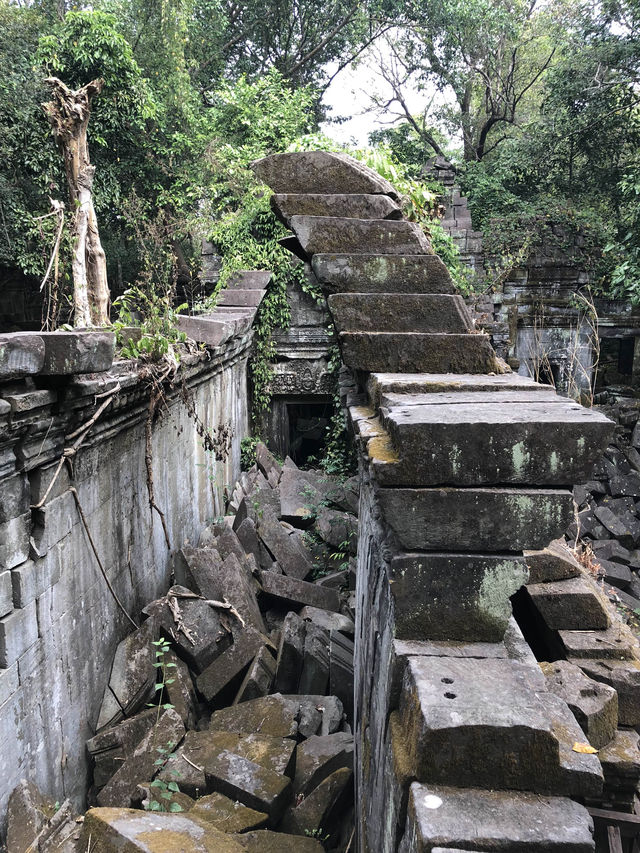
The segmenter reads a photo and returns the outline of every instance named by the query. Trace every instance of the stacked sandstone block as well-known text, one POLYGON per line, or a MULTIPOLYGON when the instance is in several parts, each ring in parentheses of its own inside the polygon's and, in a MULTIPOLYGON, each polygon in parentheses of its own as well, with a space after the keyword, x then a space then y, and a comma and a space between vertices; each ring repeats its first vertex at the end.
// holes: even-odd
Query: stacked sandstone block
POLYGON ((591 820, 581 801, 598 796, 603 784, 599 758, 572 750, 585 737, 565 702, 551 691, 511 615, 510 597, 528 580, 523 550, 541 549, 565 529, 574 513, 571 484, 586 481, 614 426, 606 419, 528 379, 505 373, 485 336, 474 332, 469 316, 444 267, 417 226, 401 219, 395 189, 372 171, 344 155, 312 152, 270 156, 253 164, 257 175, 274 190, 273 207, 295 234, 286 244, 309 263, 327 294, 345 365, 352 371, 353 387, 346 400, 361 452, 361 490, 356 641, 356 724, 360 851, 406 852, 448 849, 587 853, 594 849, 591 820))

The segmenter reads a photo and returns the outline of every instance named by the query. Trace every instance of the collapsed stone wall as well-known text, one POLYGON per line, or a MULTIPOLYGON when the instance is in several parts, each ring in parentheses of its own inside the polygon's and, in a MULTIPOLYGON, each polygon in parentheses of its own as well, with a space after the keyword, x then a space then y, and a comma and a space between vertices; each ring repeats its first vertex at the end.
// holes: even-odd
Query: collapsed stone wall
MULTIPOLYGON (((90 353, 74 373, 74 358, 52 366, 46 358, 50 342, 64 341, 64 332, 46 336, 44 366, 16 336, 0 339, 0 728, 0 838, 3 832, 7 798, 20 779, 26 777, 59 802, 68 797, 81 807, 88 780, 85 740, 93 734, 116 645, 132 627, 116 604, 99 569, 70 488, 75 488, 96 548, 110 582, 127 612, 134 614, 169 586, 175 552, 186 543, 195 543, 202 528, 224 512, 223 487, 235 481, 240 469, 240 441, 248 432, 246 366, 251 338, 250 317, 235 331, 227 318, 217 345, 183 357, 173 388, 159 405, 152 428, 151 449, 155 501, 165 516, 170 546, 166 542, 159 515, 150 511, 146 464, 146 424, 152 387, 133 362, 117 362, 111 367, 112 339, 97 362, 90 353), (69 436, 91 418, 109 393, 119 385, 120 390, 89 431, 73 462, 73 480, 64 466, 41 509, 31 509, 45 497, 63 449, 73 443, 69 436), (216 450, 206 452, 188 408, 194 410, 207 431, 221 440, 216 450), (11 349, 23 345, 22 355, 11 349), (23 374, 45 369, 32 377, 23 374)), ((35 351, 41 336, 28 336, 35 351)))

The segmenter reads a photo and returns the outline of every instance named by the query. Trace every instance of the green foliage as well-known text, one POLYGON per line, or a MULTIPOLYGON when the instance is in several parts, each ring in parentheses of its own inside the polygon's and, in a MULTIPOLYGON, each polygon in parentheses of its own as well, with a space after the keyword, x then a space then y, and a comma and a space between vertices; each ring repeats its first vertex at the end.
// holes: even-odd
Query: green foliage
POLYGON ((173 345, 186 341, 186 335, 176 328, 176 315, 187 307, 186 303, 174 309, 169 295, 160 293, 151 287, 145 290, 137 286, 128 289, 114 301, 114 307, 118 312, 118 319, 113 325, 122 358, 136 358, 145 357, 154 362, 166 356, 171 360, 178 360, 179 352, 173 345), (137 335, 128 331, 132 327, 139 327, 141 333, 137 335))
POLYGON ((240 447, 241 455, 241 468, 243 471, 247 471, 256 463, 256 447, 260 440, 260 437, 246 436, 241 439, 240 447))

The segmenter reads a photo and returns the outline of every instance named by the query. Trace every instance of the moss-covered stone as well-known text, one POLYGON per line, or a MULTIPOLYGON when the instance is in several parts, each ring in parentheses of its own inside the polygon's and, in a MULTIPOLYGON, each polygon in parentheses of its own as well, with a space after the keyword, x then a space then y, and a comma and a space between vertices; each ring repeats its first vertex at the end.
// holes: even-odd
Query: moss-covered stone
POLYGON ((267 814, 250 808, 237 801, 217 792, 199 799, 191 810, 190 814, 206 820, 221 831, 229 833, 241 833, 251 830, 257 830, 267 825, 269 818, 267 814))

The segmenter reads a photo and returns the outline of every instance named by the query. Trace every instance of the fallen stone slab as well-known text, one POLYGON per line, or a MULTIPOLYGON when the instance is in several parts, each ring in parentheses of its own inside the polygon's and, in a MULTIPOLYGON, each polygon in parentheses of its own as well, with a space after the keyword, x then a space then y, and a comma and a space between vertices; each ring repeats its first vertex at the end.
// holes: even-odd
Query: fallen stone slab
POLYGON ((531 600, 549 628, 553 630, 605 630, 610 626, 610 620, 606 606, 596 586, 585 577, 582 577, 540 584, 528 584, 527 590, 531 600))
POLYGON ((610 742, 601 749, 599 756, 602 766, 605 779, 605 785, 621 789, 635 790, 640 779, 640 736, 635 730, 617 730, 610 742))
POLYGON ((357 219, 342 217, 293 216, 290 225, 304 252, 309 256, 319 253, 335 253, 348 252, 356 254, 360 251, 374 252, 384 254, 431 254, 432 250, 428 239, 417 224, 406 221, 357 219))
POLYGON ((610 534, 620 542, 624 547, 631 548, 635 547, 640 540, 640 521, 631 513, 627 512, 619 514, 614 513, 608 506, 600 506, 595 509, 594 514, 610 534))
POLYGON ((330 668, 329 649, 329 632, 312 623, 307 623, 305 629, 303 657, 298 690, 299 694, 318 694, 323 695, 328 692, 330 668))
POLYGON ((629 567, 621 563, 598 559, 600 570, 605 583, 620 589, 624 590, 628 589, 633 579, 633 575, 629 567))
MULTIPOLYGON (((454 541, 457 548, 473 551, 515 551, 544 547, 553 535, 566 529, 573 519, 574 512, 571 492, 563 490, 539 489, 474 488, 390 489, 377 489, 377 498, 386 522, 392 529, 400 546, 408 550, 434 550, 447 549, 454 541)), ((551 573, 551 567, 557 563, 556 573, 563 567, 566 573, 571 567, 570 558, 565 561, 546 551, 527 551, 524 559, 533 565, 534 578, 542 571, 542 558, 548 567, 546 573, 551 573)), ((563 578, 580 572, 579 566, 573 569, 573 574, 560 574, 563 578)), ((556 577, 543 577, 550 580, 556 577)))
POLYGON ((599 761, 592 755, 568 754, 574 742, 585 736, 564 704, 552 694, 539 693, 532 684, 529 666, 505 659, 429 658, 408 658, 399 708, 401 730, 405 733, 409 765, 407 771, 420 781, 431 780, 459 786, 537 791, 544 794, 570 793, 580 795, 598 794, 603 782, 599 761), (555 731, 554 721, 560 713, 561 730, 555 731))
POLYGON ((323 736, 313 735, 298 745, 296 752, 296 766, 293 784, 293 789, 296 795, 301 794, 305 797, 330 775, 336 770, 343 768, 353 769, 354 753, 353 735, 342 732, 337 732, 333 734, 323 736))
POLYGON ((295 737, 298 732, 298 722, 300 710, 300 703, 297 697, 284 696, 280 694, 273 694, 216 711, 211 715, 210 730, 221 730, 245 734, 259 733, 279 737, 295 737))
POLYGON ((529 583, 533 584, 563 580, 575 577, 580 577, 582 573, 581 567, 562 539, 552 541, 548 546, 540 550, 524 550, 524 556, 529 572, 529 583))
POLYGON ((541 668, 546 677, 548 689, 566 702, 586 736, 590 744, 596 749, 600 749, 610 742, 615 735, 618 722, 618 705, 617 694, 613 688, 589 678, 576 666, 566 661, 557 661, 553 663, 542 663, 541 668))
POLYGON ((157 708, 150 708, 114 726, 104 729, 86 742, 87 751, 94 761, 94 785, 99 788, 104 786, 107 782, 122 765, 123 761, 130 757, 140 742, 148 733, 157 721, 157 708))
POLYGON ((195 800, 187 794, 169 789, 163 783, 151 782, 138 783, 136 792, 132 798, 133 807, 147 810, 176 813, 181 812, 188 812, 195 805, 195 800))
POLYGON ((339 333, 339 343, 344 363, 350 368, 372 372, 384 371, 408 373, 432 372, 437 373, 486 373, 495 371, 497 364, 488 337, 482 334, 447 334, 412 332, 361 331, 339 333))
POLYGON ((233 705, 266 695, 270 692, 276 672, 276 661, 267 647, 263 646, 252 661, 234 700, 233 705))
POLYGON ((591 544, 592 549, 598 560, 602 559, 607 561, 618 562, 625 565, 630 565, 633 559, 632 552, 622 546, 617 540, 611 539, 593 541, 591 544))
POLYGON ((267 639, 263 635, 253 630, 245 630, 237 635, 232 645, 210 663, 198 676, 196 680, 196 685, 201 694, 210 702, 214 700, 227 689, 232 689, 234 683, 249 665, 267 639))
POLYGON ((7 381, 25 376, 39 373, 43 369, 45 353, 45 346, 41 336, 34 334, 19 333, 0 335, 0 381, 7 381))
POLYGON ((357 475, 355 475, 342 482, 333 484, 326 493, 325 498, 329 503, 334 505, 338 508, 348 512, 357 517, 359 513, 360 479, 357 475))
POLYGON ((247 853, 323 853, 324 848, 319 840, 266 830, 258 830, 238 835, 237 839, 247 853))
POLYGON ((156 634, 156 627, 153 620, 147 620, 141 627, 127 636, 119 643, 114 656, 108 685, 105 689, 104 697, 96 726, 98 730, 120 721, 125 716, 131 716, 148 700, 153 693, 155 681, 155 648, 153 644, 156 634))
POLYGON ((226 750, 221 750, 216 757, 211 757, 205 766, 205 774, 208 782, 214 790, 240 802, 252 809, 268 814, 272 825, 276 825, 292 797, 291 779, 267 769, 254 762, 226 750))
POLYGON ((640 474, 636 471, 632 471, 628 474, 624 474, 618 470, 615 476, 610 478, 608 482, 610 492, 613 497, 625 496, 640 497, 640 474))
POLYGON ((167 853, 170 842, 170 849, 182 853, 244 853, 245 849, 234 836, 222 832, 205 820, 196 815, 120 808, 93 808, 86 813, 81 837, 81 850, 95 850, 101 853, 167 853))
POLYGON ((284 468, 279 482, 280 502, 280 519, 294 524, 311 520, 315 517, 318 507, 322 504, 323 496, 307 478, 298 469, 284 468))
POLYGON ((250 808, 235 800, 218 793, 214 793, 199 799, 190 811, 190 815, 198 817, 211 823, 216 829, 226 833, 241 833, 262 828, 268 824, 269 818, 268 814, 250 808))
POLYGON ((437 294, 359 293, 353 294, 344 293, 330 295, 327 301, 337 332, 360 332, 375 329, 381 332, 414 332, 463 333, 470 332, 473 327, 467 307, 460 296, 437 294))
POLYGON ((279 481, 282 472, 282 467, 273 454, 271 453, 263 442, 258 442, 255 450, 257 467, 267 479, 272 471, 279 481))
POLYGON ((339 612, 340 606, 339 594, 334 590, 284 575, 278 575, 272 572, 260 572, 260 578, 264 595, 279 602, 283 603, 293 609, 307 605, 331 611, 339 612))
POLYGON ((613 424, 601 414, 559 397, 556 402, 532 403, 525 405, 509 403, 509 392, 495 391, 495 402, 447 404, 438 403, 438 394, 431 395, 435 401, 429 405, 404 406, 382 411, 384 425, 396 450, 400 451, 405 461, 388 472, 373 460, 381 485, 448 485, 476 487, 495 484, 560 485, 586 479, 594 460, 600 455, 611 434, 613 424))
POLYGON ((193 683, 188 666, 171 650, 163 655, 166 668, 165 689, 168 702, 179 715, 187 729, 195 728, 197 720, 197 700, 193 683))
POLYGON ((402 219, 402 211, 398 204, 387 195, 335 193, 331 194, 310 193, 282 193, 271 196, 271 207, 282 222, 288 226, 292 217, 297 215, 310 216, 332 216, 362 219, 402 219))
POLYGON ((640 725, 640 661, 634 660, 623 661, 611 659, 597 660, 576 658, 571 661, 581 668, 586 675, 595 680, 609 685, 615 689, 618 695, 618 719, 620 725, 632 727, 640 725))
POLYGON ((395 608, 395 637, 400 640, 428 637, 433 640, 484 642, 501 642, 511 617, 510 597, 526 582, 527 572, 523 558, 516 556, 471 554, 423 553, 417 554, 401 554, 391 559, 392 582, 390 588, 395 608), (489 596, 484 593, 490 587, 494 593, 489 596), (454 586, 451 582, 452 577, 457 579, 454 586))
POLYGON ((261 569, 270 570, 273 561, 268 551, 261 541, 257 533, 255 524, 253 520, 249 518, 245 518, 240 524, 235 531, 236 535, 246 554, 252 555, 261 569))
POLYGON ((353 721, 354 703, 354 641, 335 630, 331 630, 329 634, 329 692, 338 697, 341 701, 348 719, 353 721))
POLYGON ((250 289, 265 290, 273 277, 273 273, 266 270, 238 270, 230 275, 227 281, 227 289, 250 289))
POLYGON ((219 293, 217 302, 219 306, 246 307, 258 308, 266 292, 256 289, 242 289, 238 288, 228 289, 225 288, 219 293))
POLYGON ((305 642, 306 626, 303 620, 293 612, 289 612, 285 617, 281 632, 276 666, 275 687, 279 693, 294 694, 298 692, 303 663, 305 642))
POLYGON ((276 193, 368 194, 380 194, 398 198, 397 193, 393 186, 372 169, 348 155, 322 151, 294 152, 270 155, 255 161, 250 166, 259 179, 268 185, 276 193))
POLYGON ((324 541, 333 548, 355 555, 357 551, 358 520, 349 513, 322 507, 319 512, 315 524, 315 530, 324 541))
POLYGON ((288 810, 283 817, 282 824, 283 831, 298 835, 315 835, 322 829, 329 835, 334 831, 340 816, 353 801, 353 772, 351 768, 343 767, 336 770, 327 777, 303 799, 300 804, 288 810))
POLYGON ((301 620, 310 621, 322 628, 330 631, 334 630, 339 631, 347 635, 353 636, 355 629, 354 621, 342 614, 310 606, 304 606, 298 615, 301 620))
POLYGON ((343 706, 338 697, 332 696, 289 696, 288 698, 298 703, 299 711, 298 730, 301 737, 306 738, 316 734, 325 735, 331 734, 337 731, 342 723, 344 717, 343 706))
POLYGON ((184 724, 174 709, 165 709, 161 714, 158 721, 139 743, 130 756, 122 763, 120 767, 98 794, 97 798, 99 805, 107 807, 119 807, 128 808, 136 793, 137 786, 141 781, 152 780, 170 753, 180 742, 185 735, 184 724), (160 753, 159 748, 165 751, 160 753))
POLYGON ((269 509, 265 509, 258 523, 258 533, 263 543, 281 567, 282 571, 292 579, 302 579, 312 572, 313 566, 308 554, 295 539, 287 534, 275 515, 269 509))
POLYGON ((231 339, 235 332, 236 324, 232 318, 227 319, 214 315, 197 316, 177 315, 176 320, 176 328, 186 334, 188 338, 211 347, 216 347, 231 339))
POLYGON ((314 254, 311 263, 314 273, 327 292, 385 293, 430 293, 455 294, 455 289, 448 271, 441 259, 436 254, 406 254, 402 255, 338 253, 322 254, 314 254))
POLYGON ((7 811, 7 833, 6 840, 8 853, 25 853, 31 846, 36 838, 56 811, 54 802, 43 796, 35 784, 24 779, 14 789, 9 797, 7 811))
POLYGON ((410 788, 406 829, 399 849, 400 853, 430 853, 435 846, 448 849, 481 850, 526 853, 594 853, 593 823, 586 809, 574 801, 564 797, 544 797, 534 794, 472 789, 460 789, 414 782, 410 788))
POLYGON ((579 630, 573 631, 560 631, 559 634, 565 649, 567 658, 590 658, 595 659, 612 658, 620 660, 640 659, 640 645, 637 639, 626 625, 616 620, 608 629, 600 631, 579 630))

